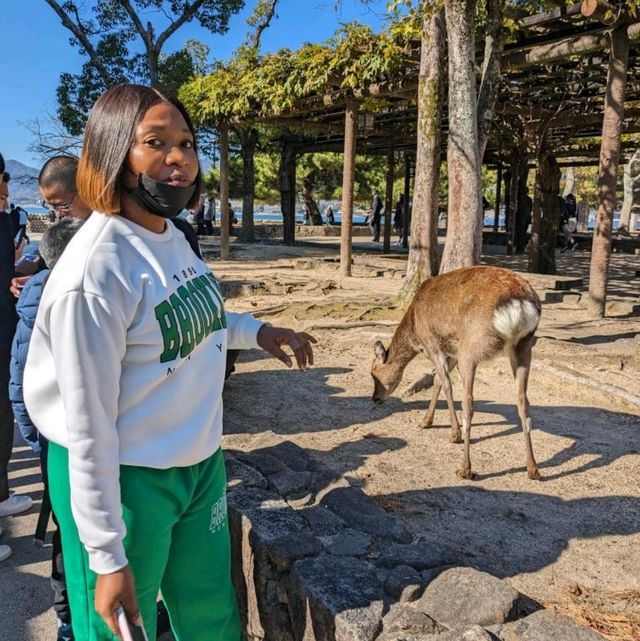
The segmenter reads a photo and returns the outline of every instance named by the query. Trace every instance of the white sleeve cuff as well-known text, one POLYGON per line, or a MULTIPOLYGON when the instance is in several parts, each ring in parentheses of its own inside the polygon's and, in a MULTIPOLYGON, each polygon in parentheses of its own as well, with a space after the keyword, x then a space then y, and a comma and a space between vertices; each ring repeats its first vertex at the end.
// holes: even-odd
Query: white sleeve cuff
POLYGON ((103 549, 98 549, 86 547, 89 559, 89 566, 91 570, 97 574, 110 574, 119 570, 128 565, 128 563, 122 541, 113 545, 103 549))
POLYGON ((228 335, 228 349, 249 349, 258 348, 257 337, 258 332, 265 323, 257 319, 250 314, 246 313, 240 314, 241 313, 226 312, 228 335))

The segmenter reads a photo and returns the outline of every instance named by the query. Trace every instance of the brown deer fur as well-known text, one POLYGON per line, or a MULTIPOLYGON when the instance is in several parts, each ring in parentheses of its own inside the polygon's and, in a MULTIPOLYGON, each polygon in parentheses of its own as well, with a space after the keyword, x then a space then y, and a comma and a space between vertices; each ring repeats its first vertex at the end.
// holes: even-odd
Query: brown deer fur
POLYGON ((470 459, 470 429, 473 412, 473 383, 478 364, 503 353, 509 357, 517 388, 517 404, 526 446, 526 466, 530 479, 541 479, 533 453, 530 434, 532 427, 527 389, 534 335, 540 318, 541 304, 536 292, 525 279, 506 269, 487 266, 477 266, 457 270, 429 279, 422 284, 396 330, 388 349, 379 341, 374 345, 375 356, 371 371, 374 381, 373 401, 381 403, 398 387, 407 364, 421 351, 432 360, 438 375, 434 382, 431 401, 423 422, 425 428, 432 425, 439 392, 444 388, 451 420, 453 442, 464 440, 463 462, 458 474, 464 478, 472 478, 470 459), (455 410, 449 373, 457 364, 463 387, 462 412, 462 434, 455 410))

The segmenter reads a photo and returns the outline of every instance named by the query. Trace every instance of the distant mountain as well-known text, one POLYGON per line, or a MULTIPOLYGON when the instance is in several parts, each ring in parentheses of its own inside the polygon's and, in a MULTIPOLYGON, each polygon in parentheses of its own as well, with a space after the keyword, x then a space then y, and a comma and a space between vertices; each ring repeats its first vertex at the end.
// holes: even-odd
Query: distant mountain
POLYGON ((33 204, 41 200, 41 196, 38 189, 38 180, 39 170, 25 165, 16 160, 7 160, 5 171, 11 175, 9 186, 10 196, 10 202, 20 205, 26 205, 33 204))

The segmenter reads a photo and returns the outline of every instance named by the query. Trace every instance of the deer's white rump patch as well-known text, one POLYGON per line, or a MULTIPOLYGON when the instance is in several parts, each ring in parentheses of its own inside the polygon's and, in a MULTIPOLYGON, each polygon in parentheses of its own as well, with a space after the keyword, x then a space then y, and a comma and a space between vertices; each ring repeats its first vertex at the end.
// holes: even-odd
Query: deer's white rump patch
POLYGON ((540 312, 534 303, 528 300, 517 299, 513 299, 495 310, 493 317, 493 325, 497 332, 509 343, 515 345, 524 337, 534 332, 538 325, 540 317, 540 312))

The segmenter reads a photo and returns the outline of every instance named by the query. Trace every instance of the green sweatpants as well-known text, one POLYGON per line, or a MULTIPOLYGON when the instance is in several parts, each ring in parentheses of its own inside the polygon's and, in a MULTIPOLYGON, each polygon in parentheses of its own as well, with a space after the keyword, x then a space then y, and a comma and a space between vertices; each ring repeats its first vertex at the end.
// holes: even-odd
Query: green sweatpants
MULTIPOLYGON (((153 641, 156 637, 156 600, 160 590, 170 616, 173 633, 178 641, 240 641, 241 635, 235 595, 231 581, 230 546, 226 506, 226 479, 222 449, 208 459, 192 466, 165 470, 121 465, 120 472, 121 499, 127 532, 124 544, 130 568, 134 576, 140 609, 148 636, 153 641)), ((80 541, 71 510, 67 450, 50 442, 49 449, 49 480, 52 505, 60 525, 75 641, 112 641, 116 639, 94 608, 96 576, 89 568, 86 550, 80 541)))

